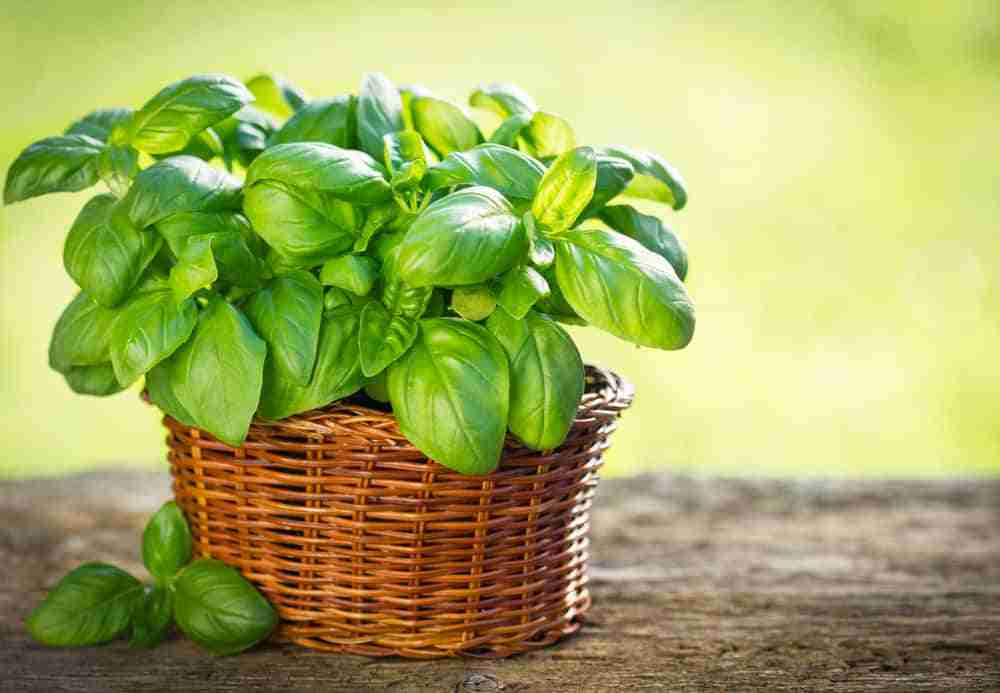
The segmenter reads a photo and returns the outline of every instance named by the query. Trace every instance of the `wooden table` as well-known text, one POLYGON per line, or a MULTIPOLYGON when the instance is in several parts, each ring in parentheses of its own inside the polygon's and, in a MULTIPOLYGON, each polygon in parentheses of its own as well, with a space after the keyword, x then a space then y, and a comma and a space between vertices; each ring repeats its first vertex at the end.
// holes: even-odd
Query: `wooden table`
POLYGON ((595 608, 584 632, 552 649, 502 661, 458 659, 426 662, 318 654, 291 646, 267 646, 235 658, 211 658, 183 639, 174 639, 152 652, 131 650, 122 642, 99 648, 54 651, 31 642, 20 621, 63 573, 84 560, 107 560, 142 574, 138 538, 146 516, 168 495, 165 473, 110 472, 56 480, 0 483, 0 691, 240 691, 632 691, 1000 691, 1000 482, 828 482, 706 479, 660 476, 602 482, 596 510, 592 573, 595 608))

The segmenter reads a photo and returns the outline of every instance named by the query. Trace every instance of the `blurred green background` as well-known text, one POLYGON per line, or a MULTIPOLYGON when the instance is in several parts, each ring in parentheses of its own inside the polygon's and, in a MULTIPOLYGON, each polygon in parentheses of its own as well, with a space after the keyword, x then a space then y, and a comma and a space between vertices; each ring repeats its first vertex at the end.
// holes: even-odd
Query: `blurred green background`
MULTIPOLYGON (((689 244, 692 266, 688 284, 700 311, 695 341, 685 352, 638 350, 595 331, 576 331, 586 359, 613 367, 638 384, 638 399, 616 436, 607 473, 628 474, 663 466, 699 473, 831 476, 1000 475, 1000 297, 997 278, 1000 208, 1000 5, 995 1, 888 0, 607 3, 564 2, 424 3, 421 8, 385 2, 81 2, 4 3, 0 35, 1 170, 30 142, 61 131, 70 121, 99 106, 139 105, 167 83, 191 74, 218 70, 244 78, 265 69, 284 73, 314 96, 355 91, 364 70, 382 70, 398 83, 417 81, 461 103, 479 81, 514 81, 547 109, 571 118, 581 143, 635 145, 662 153, 684 173, 692 195, 688 208, 678 214, 658 209, 689 244)), ((75 290, 60 264, 63 237, 88 193, 43 197, 0 211, 0 477, 59 474, 104 464, 162 465, 164 450, 157 414, 132 391, 104 400, 76 397, 46 364, 50 329, 75 290)))

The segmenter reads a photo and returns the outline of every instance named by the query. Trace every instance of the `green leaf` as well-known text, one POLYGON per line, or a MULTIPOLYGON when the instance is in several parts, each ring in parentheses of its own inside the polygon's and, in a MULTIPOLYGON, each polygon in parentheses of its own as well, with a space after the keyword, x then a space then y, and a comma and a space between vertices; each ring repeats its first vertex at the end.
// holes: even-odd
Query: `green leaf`
POLYGON ((198 320, 198 311, 193 298, 178 302, 171 290, 140 291, 125 304, 111 329, 110 344, 110 356, 116 377, 121 385, 128 385, 173 354, 191 335, 198 320))
POLYGON ((196 426, 194 419, 177 397, 172 381, 170 360, 161 363, 154 367, 146 374, 145 385, 151 401, 165 413, 186 426, 196 426))
POLYGON ((264 361, 268 347, 255 333, 247 320, 236 308, 216 296, 201 313, 193 335, 170 359, 170 383, 178 399, 197 425, 231 446, 238 447, 244 440, 260 398, 264 361))
POLYGON ((528 145, 533 155, 540 159, 558 156, 576 147, 576 139, 572 128, 566 120, 556 115, 537 110, 532 116, 530 121, 520 134, 528 145))
POLYGON ((529 114, 516 114, 505 119, 489 138, 490 142, 513 148, 517 146, 519 136, 533 117, 529 114))
POLYGON ((528 240, 524 228, 510 204, 501 194, 487 187, 472 187, 450 195, 429 206, 415 221, 398 248, 397 269, 402 279, 414 287, 437 285, 446 286, 481 283, 517 264, 528 251, 528 240))
POLYGON ((480 185, 495 189, 506 197, 529 200, 534 198, 546 169, 540 163, 528 156, 509 147, 495 144, 483 144, 467 151, 450 153, 444 160, 430 168, 425 179, 425 187, 431 191, 459 185, 480 185))
POLYGON ((277 129, 277 122, 271 115, 251 105, 242 108, 234 114, 205 132, 215 131, 220 139, 222 146, 222 155, 229 166, 233 160, 247 168, 257 156, 267 148, 269 139, 277 129))
POLYGON ((315 100, 304 106, 283 125, 269 140, 269 146, 299 142, 323 142, 343 148, 351 148, 356 146, 357 138, 356 128, 357 124, 356 114, 357 100, 352 94, 330 98, 315 100))
POLYGON ((125 196, 133 180, 139 174, 138 151, 128 146, 112 146, 107 147, 98 155, 96 164, 99 177, 116 197, 120 198, 125 196))
POLYGON ((268 361, 281 372, 283 376, 300 385, 307 385, 310 381, 316 359, 323 309, 323 290, 319 281, 309 272, 298 270, 274 278, 263 288, 254 293, 244 305, 244 311, 256 331, 268 345, 268 361))
POLYGON ((453 311, 466 320, 475 321, 483 320, 493 313, 497 305, 497 300, 487 284, 483 284, 456 287, 452 293, 451 302, 451 307, 453 311))
POLYGON ((512 269, 501 278, 499 295, 497 301, 510 315, 519 320, 524 317, 533 306, 540 300, 548 296, 550 291, 548 283, 538 271, 529 266, 520 266, 512 269))
POLYGON ((417 335, 418 323, 416 319, 391 312, 381 302, 371 301, 363 307, 360 318, 359 339, 359 350, 362 373, 368 378, 377 375, 394 362, 411 347, 417 335))
POLYGON ((466 474, 488 474, 497 468, 506 433, 509 399, 509 381, 508 362, 502 347, 486 329, 474 323, 458 319, 436 318, 421 321, 419 334, 412 348, 388 369, 388 388, 391 402, 402 432, 419 449, 430 458, 447 467, 466 474))
POLYGON ((695 326, 694 308, 682 284, 668 262, 631 239, 612 231, 598 230, 571 230, 556 242, 556 275, 558 284, 568 302, 576 312, 590 323, 619 337, 640 345, 663 349, 681 349, 690 342, 695 326))
POLYGON ((577 218, 577 223, 598 214, 605 205, 624 191, 635 176, 635 171, 627 161, 614 157, 599 154, 596 158, 597 172, 594 194, 590 201, 577 218))
POLYGON ((581 326, 586 326, 587 322, 576 313, 563 294, 556 279, 555 268, 551 266, 540 271, 549 286, 549 295, 539 300, 535 305, 535 309, 562 323, 581 326))
POLYGON ((113 395, 123 390, 124 386, 119 383, 110 362, 105 362, 100 364, 87 366, 73 366, 62 373, 72 391, 78 394, 88 395, 101 397, 113 395))
POLYGON ((615 205, 606 207, 602 210, 600 217, 608 226, 636 241, 642 246, 667 260, 682 281, 686 278, 688 270, 688 257, 685 245, 659 218, 641 213, 630 205, 615 205))
POLYGON ((278 623, 277 613, 263 595, 235 569, 217 560, 200 559, 193 562, 178 575, 174 584, 175 590, 174 616, 181 631, 202 648, 215 655, 231 655, 247 649, 266 638, 278 623))
POLYGON ((624 192, 625 195, 666 203, 676 210, 680 210, 686 205, 687 195, 685 183, 678 172, 664 159, 658 155, 622 146, 602 147, 600 153, 625 160, 634 168, 635 176, 624 192))
POLYGON ((382 154, 384 135, 405 129, 402 104, 399 93, 390 80, 380 73, 366 73, 363 78, 357 106, 357 125, 360 148, 376 159, 382 154))
POLYGON ((488 319, 487 327, 505 349, 510 361, 510 403, 509 426, 511 432, 528 447, 538 450, 552 450, 563 443, 574 421, 584 389, 584 368, 582 359, 571 337, 553 320, 535 311, 528 311, 524 320, 513 317, 504 310, 498 310, 488 319))
MULTIPOLYGON (((261 181, 277 181, 307 191, 327 193, 341 199, 360 205, 373 205, 389 201, 392 195, 385 169, 374 159, 363 152, 345 149, 316 141, 274 145, 258 157, 248 169, 245 184, 248 188, 261 181)), ((380 139, 378 157, 383 156, 382 143, 380 139)))
POLYGON ((368 383, 364 386, 364 391, 367 396, 376 401, 385 403, 389 403, 389 396, 386 381, 386 375, 384 370, 376 375, 373 380, 368 383))
POLYGON ((268 270, 258 256, 266 253, 266 245, 254 232, 245 216, 236 212, 183 212, 171 216, 157 223, 155 228, 166 240, 172 252, 179 257, 185 254, 189 240, 196 237, 209 236, 219 279, 235 286, 254 288, 259 286, 268 270))
POLYGON ((408 84, 398 86, 398 91, 401 99, 402 109, 402 116, 406 130, 415 130, 412 112, 412 104, 415 99, 422 97, 429 97, 433 98, 434 94, 428 89, 422 85, 416 84, 408 84))
POLYGON ((426 152, 423 138, 416 132, 409 130, 399 131, 384 135, 383 159, 387 168, 394 175, 402 169, 404 165, 410 162, 422 161, 426 167, 426 152))
POLYGON ((103 194, 91 199, 82 209, 72 226, 64 245, 63 258, 66 271, 81 288, 98 303, 107 307, 113 307, 125 299, 143 271, 159 250, 162 240, 155 234, 139 231, 126 221, 113 218, 112 211, 117 201, 113 195, 103 194))
POLYGON ((595 151, 588 147, 581 147, 560 155, 545 174, 540 184, 532 206, 532 213, 540 229, 549 234, 556 235, 572 227, 576 219, 591 200, 595 188, 597 171, 595 151))
POLYGON ((192 77, 169 85, 152 98, 139 110, 133 114, 129 129, 129 143, 137 149, 152 154, 175 152, 184 148, 193 136, 231 115, 252 101, 254 97, 242 83, 228 76, 219 74, 207 74, 192 77))
POLYGON ((532 98, 520 88, 513 84, 494 83, 481 85, 470 95, 469 104, 472 106, 486 109, 505 119, 515 115, 525 115, 530 116, 537 110, 537 106, 532 98))
POLYGON ((373 237, 396 219, 400 212, 399 207, 394 201, 368 208, 361 231, 353 247, 353 252, 358 253, 367 251, 370 242, 373 237))
POLYGON ((246 83, 246 87, 254 97, 256 105, 280 118, 286 118, 306 107, 307 98, 304 92, 292 84, 282 76, 274 74, 260 74, 249 79, 246 83))
POLYGON ((142 595, 142 585, 138 580, 124 571, 111 565, 96 562, 83 564, 65 576, 26 620, 26 626, 34 639, 45 645, 60 647, 97 645, 114 639, 128 627, 135 605, 142 595))
POLYGON ((172 619, 173 601, 173 594, 168 588, 160 584, 145 587, 142 598, 135 608, 132 620, 132 633, 129 643, 130 647, 147 648, 152 648, 164 641, 169 632, 172 619))
POLYGON ((211 212, 236 211, 240 210, 242 190, 239 180, 195 157, 184 155, 161 160, 138 174, 128 193, 121 202, 121 209, 135 226, 142 229, 155 224, 174 214, 189 212, 211 212))
POLYGON ((170 269, 169 283, 177 302, 183 301, 200 289, 209 286, 215 282, 218 277, 218 269, 216 265, 212 248, 212 235, 200 235, 190 237, 180 255, 177 263, 170 269))
POLYGON ((359 296, 365 296, 370 292, 379 275, 379 262, 373 258, 360 255, 343 255, 331 259, 324 263, 320 275, 320 281, 325 285, 338 287, 359 296))
POLYGON ((109 142, 113 131, 123 125, 128 123, 134 111, 130 108, 107 108, 93 111, 70 125, 65 132, 66 135, 85 135, 105 143, 109 142))
POLYGON ((74 134, 47 138, 31 145, 22 152, 11 165, 7 173, 4 194, 5 205, 45 194, 56 192, 74 192, 93 186, 99 179, 97 160, 105 146, 101 141, 85 135, 74 134))
POLYGON ((412 101, 411 108, 415 129, 439 156, 445 156, 453 152, 472 148, 483 141, 483 137, 475 123, 457 106, 444 100, 431 97, 419 97, 412 101))
POLYGON ((269 360, 260 407, 261 416, 272 419, 282 419, 295 414, 322 407, 357 392, 365 383, 360 364, 358 331, 360 309, 355 305, 340 306, 325 314, 321 325, 316 363, 310 382, 304 387, 282 375, 269 360))
POLYGON ((168 501, 152 516, 145 526, 142 539, 142 556, 144 564, 152 575, 163 580, 169 580, 191 560, 193 541, 187 521, 178 505, 173 501, 168 501))
POLYGON ((73 366, 95 366, 108 362, 110 357, 110 334, 118 315, 117 311, 100 306, 85 292, 80 292, 65 309, 58 320, 53 332, 49 349, 49 363, 51 368, 64 374, 73 366))
POLYGON ((347 306, 354 305, 349 293, 336 287, 328 287, 324 294, 323 305, 324 311, 331 311, 341 306, 347 306))

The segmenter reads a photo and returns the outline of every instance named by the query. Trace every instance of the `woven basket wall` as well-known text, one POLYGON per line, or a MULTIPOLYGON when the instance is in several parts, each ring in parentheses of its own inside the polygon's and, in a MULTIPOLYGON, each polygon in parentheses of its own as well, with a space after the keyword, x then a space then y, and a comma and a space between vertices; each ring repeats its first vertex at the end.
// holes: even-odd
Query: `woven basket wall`
POLYGON ((603 454, 620 412, 632 402, 632 387, 611 372, 587 367, 587 389, 567 441, 549 454, 528 450, 509 438, 498 470, 487 476, 463 476, 428 460, 401 435, 393 415, 348 401, 277 422, 255 420, 244 446, 237 450, 165 416, 176 500, 189 518, 197 554, 217 558, 240 569, 275 604, 282 621, 277 637, 317 649, 369 655, 397 655, 428 658, 460 654, 504 656, 548 645, 577 630, 590 604, 586 571, 590 506, 603 454))

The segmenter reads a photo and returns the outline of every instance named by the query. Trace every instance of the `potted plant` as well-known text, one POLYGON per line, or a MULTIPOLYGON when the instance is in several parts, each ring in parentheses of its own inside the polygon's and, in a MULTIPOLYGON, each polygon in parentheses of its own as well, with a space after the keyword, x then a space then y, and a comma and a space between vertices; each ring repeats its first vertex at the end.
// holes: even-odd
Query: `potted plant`
POLYGON ((238 567, 277 607, 284 636, 314 647, 371 654, 430 656, 468 652, 506 655, 553 641, 573 629, 589 604, 585 576, 587 511, 606 439, 632 391, 614 374, 585 366, 563 323, 594 326, 640 346, 679 350, 693 337, 694 309, 683 284, 688 262, 683 243, 658 219, 617 201, 621 196, 655 200, 679 211, 688 196, 679 175, 659 156, 627 147, 579 147, 571 126, 512 85, 492 84, 476 88, 468 102, 500 122, 488 137, 463 109, 417 86, 396 87, 381 74, 367 74, 358 94, 311 100, 281 78, 263 75, 243 83, 225 75, 201 75, 169 85, 139 109, 100 109, 23 151, 7 172, 6 204, 51 192, 82 190, 103 181, 110 190, 87 201, 66 238, 63 263, 80 290, 55 325, 49 361, 75 392, 106 397, 144 378, 147 397, 166 414, 175 495, 193 531, 194 552, 238 567))

